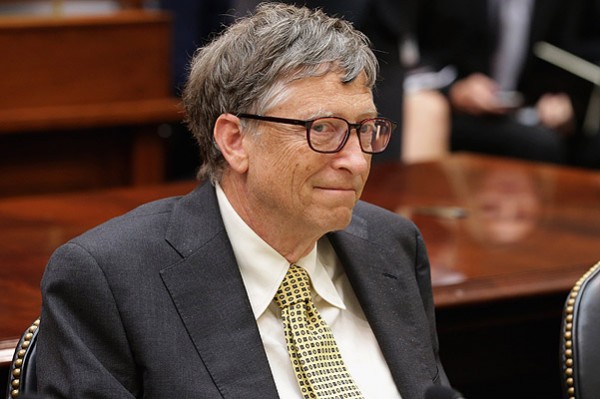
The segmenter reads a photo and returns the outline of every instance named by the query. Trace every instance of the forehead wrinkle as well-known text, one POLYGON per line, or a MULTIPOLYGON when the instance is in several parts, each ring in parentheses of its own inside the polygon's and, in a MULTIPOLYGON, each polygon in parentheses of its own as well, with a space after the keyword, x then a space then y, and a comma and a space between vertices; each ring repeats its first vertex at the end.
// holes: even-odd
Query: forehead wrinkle
POLYGON ((326 111, 323 107, 319 107, 316 111, 312 112, 308 115, 308 119, 313 119, 323 117, 329 117, 334 116, 333 112, 329 111, 326 111))
MULTIPOLYGON (((307 114, 306 119, 310 120, 323 117, 343 117, 321 106, 314 111, 307 114)), ((360 112, 356 114, 360 117, 357 119, 362 120, 378 116, 378 112, 376 106, 370 106, 370 105, 366 107, 360 112)))

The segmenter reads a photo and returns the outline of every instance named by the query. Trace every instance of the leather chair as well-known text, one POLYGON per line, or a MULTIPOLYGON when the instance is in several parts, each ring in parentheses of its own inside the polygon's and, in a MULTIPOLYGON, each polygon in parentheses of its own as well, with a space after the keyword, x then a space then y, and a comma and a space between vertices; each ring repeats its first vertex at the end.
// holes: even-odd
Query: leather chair
POLYGON ((572 288, 564 307, 562 321, 562 336, 560 344, 560 357, 561 357, 563 397, 567 399, 597 399, 600 391, 600 261, 583 275, 572 288))
POLYGON ((40 321, 38 317, 22 335, 17 345, 9 371, 9 378, 6 399, 15 399, 18 397, 22 397, 27 394, 34 394, 37 392, 36 361, 36 344, 40 321))

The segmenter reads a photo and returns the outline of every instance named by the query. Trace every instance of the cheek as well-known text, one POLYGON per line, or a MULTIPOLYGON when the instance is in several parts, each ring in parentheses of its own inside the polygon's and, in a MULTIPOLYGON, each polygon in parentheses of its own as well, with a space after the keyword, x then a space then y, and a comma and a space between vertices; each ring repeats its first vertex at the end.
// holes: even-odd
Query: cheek
POLYGON ((296 195, 306 188, 307 183, 315 172, 315 163, 312 159, 312 154, 307 152, 304 147, 295 145, 284 148, 279 155, 278 153, 276 164, 273 167, 275 178, 279 179, 279 183, 288 190, 290 195, 296 195))
POLYGON ((309 178, 311 173, 311 166, 308 160, 311 154, 307 154, 302 144, 294 144, 274 146, 270 148, 265 148, 256 154, 249 173, 254 176, 255 183, 262 186, 264 190, 271 191, 276 191, 288 197, 295 197, 309 178))
POLYGON ((317 157, 309 148, 309 152, 298 149, 292 149, 283 153, 282 161, 278 166, 278 170, 274 179, 281 179, 278 181, 280 193, 289 201, 288 205, 294 208, 298 211, 309 209, 314 205, 313 190, 313 184, 315 180, 315 176, 319 176, 319 172, 323 167, 317 153, 317 157))
POLYGON ((300 162, 298 159, 298 155, 300 152, 298 146, 278 146, 276 147, 266 148, 259 157, 257 166, 261 168, 259 173, 264 176, 268 176, 268 180, 279 185, 289 185, 290 176, 295 176, 299 168, 301 168, 300 162))
POLYGON ((281 134, 272 131, 265 134, 253 143, 249 174, 249 183, 259 188, 263 194, 280 201, 278 206, 295 207, 310 205, 310 181, 313 175, 317 174, 322 165, 321 155, 314 152, 309 148, 304 136, 297 135, 292 132, 281 134))

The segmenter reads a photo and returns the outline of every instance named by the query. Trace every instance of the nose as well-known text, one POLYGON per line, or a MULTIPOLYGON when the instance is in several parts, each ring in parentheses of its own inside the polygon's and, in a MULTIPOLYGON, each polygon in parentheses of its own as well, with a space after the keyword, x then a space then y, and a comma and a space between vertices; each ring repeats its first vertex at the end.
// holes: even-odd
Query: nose
POLYGON ((347 141, 344 146, 336 155, 334 163, 336 167, 346 169, 353 174, 359 174, 368 173, 372 155, 363 152, 361 148, 359 137, 356 129, 352 129, 347 141))

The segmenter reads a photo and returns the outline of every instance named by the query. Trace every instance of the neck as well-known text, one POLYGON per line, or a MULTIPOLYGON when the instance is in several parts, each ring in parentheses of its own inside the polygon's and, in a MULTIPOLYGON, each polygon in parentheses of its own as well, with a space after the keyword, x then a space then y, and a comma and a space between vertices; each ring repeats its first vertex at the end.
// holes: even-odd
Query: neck
POLYGON ((245 190, 246 186, 230 175, 226 173, 220 183, 222 189, 233 208, 242 219, 255 233, 289 262, 294 263, 309 253, 314 247, 322 235, 305 231, 299 227, 283 229, 277 227, 289 225, 289 220, 284 220, 275 213, 269 211, 260 206, 253 206, 253 195, 245 190))

